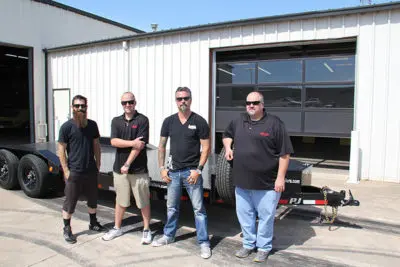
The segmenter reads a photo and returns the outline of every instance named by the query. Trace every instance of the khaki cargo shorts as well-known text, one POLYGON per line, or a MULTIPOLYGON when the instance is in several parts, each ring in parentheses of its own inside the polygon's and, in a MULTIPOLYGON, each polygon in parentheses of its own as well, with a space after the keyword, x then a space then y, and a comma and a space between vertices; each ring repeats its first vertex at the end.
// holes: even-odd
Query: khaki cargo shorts
POLYGON ((113 173, 114 181, 114 186, 116 193, 116 203, 122 207, 129 207, 130 205, 131 189, 135 198, 136 206, 140 209, 150 205, 150 196, 149 185, 150 181, 148 173, 133 174, 119 174, 115 172, 113 173))

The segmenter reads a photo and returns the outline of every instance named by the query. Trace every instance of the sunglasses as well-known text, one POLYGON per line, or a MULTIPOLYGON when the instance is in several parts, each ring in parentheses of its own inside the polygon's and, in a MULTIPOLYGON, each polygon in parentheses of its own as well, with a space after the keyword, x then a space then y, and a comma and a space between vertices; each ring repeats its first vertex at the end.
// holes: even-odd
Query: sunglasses
POLYGON ((121 104, 124 106, 128 104, 133 105, 137 102, 134 100, 130 100, 128 101, 121 101, 121 104))
POLYGON ((191 97, 176 97, 176 101, 180 102, 180 101, 184 100, 187 101, 191 99, 191 97))
POLYGON ((73 104, 73 107, 76 108, 80 108, 84 109, 88 107, 87 106, 86 104, 73 104))
POLYGON ((252 104, 254 105, 258 105, 262 102, 258 101, 246 101, 246 105, 248 105, 248 106, 252 104))

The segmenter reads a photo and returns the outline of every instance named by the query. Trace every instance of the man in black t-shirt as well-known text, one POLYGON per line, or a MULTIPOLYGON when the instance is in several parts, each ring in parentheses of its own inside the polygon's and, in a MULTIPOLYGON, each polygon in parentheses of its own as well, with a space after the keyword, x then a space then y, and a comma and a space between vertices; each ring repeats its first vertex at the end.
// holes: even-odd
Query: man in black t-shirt
POLYGON ((236 207, 238 219, 241 225, 243 236, 243 247, 234 254, 240 258, 245 258, 257 248, 257 254, 253 261, 258 262, 264 262, 272 248, 273 227, 276 208, 281 194, 285 189, 285 177, 289 162, 289 157, 293 150, 291 142, 283 123, 279 118, 265 112, 263 95, 258 92, 252 92, 247 96, 246 105, 247 114, 243 114, 238 118, 230 123, 223 135, 223 142, 225 150, 225 158, 229 161, 233 160, 233 179, 235 187, 236 207), (259 217, 258 228, 256 231, 256 217, 259 217), (234 143, 234 150, 232 150, 232 143, 234 143))
POLYGON ((145 146, 149 139, 149 123, 148 118, 136 110, 136 99, 132 92, 125 92, 121 98, 121 102, 124 112, 121 116, 114 117, 111 124, 111 145, 117 148, 113 168, 114 186, 116 194, 115 219, 115 227, 102 237, 103 240, 108 241, 122 235, 121 223, 127 207, 130 207, 131 190, 135 199, 136 205, 141 211, 143 219, 144 228, 141 243, 144 244, 150 244, 152 239, 150 228, 150 202, 149 181, 147 165, 147 156, 145 146))
POLYGON ((166 118, 162 125, 158 156, 162 180, 167 183, 168 187, 167 192, 167 221, 164 228, 164 233, 162 237, 157 240, 153 241, 152 245, 156 247, 168 244, 174 241, 175 236, 178 226, 181 192, 183 184, 190 197, 195 217, 198 243, 200 244, 200 256, 206 259, 211 257, 211 253, 207 227, 207 216, 203 201, 203 180, 201 173, 203 167, 207 160, 210 151, 209 126, 203 117, 191 111, 190 107, 192 102, 191 93, 190 89, 186 87, 178 87, 175 93, 175 100, 179 112, 166 118), (170 153, 167 166, 164 166, 167 140, 171 137, 170 146, 170 153), (200 153, 200 146, 202 149, 200 153))
POLYGON ((70 224, 72 213, 73 215, 78 199, 82 193, 87 197, 87 202, 90 219, 89 229, 95 231, 101 232, 106 230, 103 226, 98 223, 96 216, 97 200, 98 196, 97 177, 101 162, 101 152, 99 140, 99 131, 95 121, 87 119, 87 99, 80 95, 76 95, 72 100, 73 119, 66 122, 62 125, 59 132, 58 149, 58 154, 62 168, 65 181, 65 198, 62 213, 64 224, 63 235, 65 240, 69 243, 75 243, 76 239, 72 232, 70 224))

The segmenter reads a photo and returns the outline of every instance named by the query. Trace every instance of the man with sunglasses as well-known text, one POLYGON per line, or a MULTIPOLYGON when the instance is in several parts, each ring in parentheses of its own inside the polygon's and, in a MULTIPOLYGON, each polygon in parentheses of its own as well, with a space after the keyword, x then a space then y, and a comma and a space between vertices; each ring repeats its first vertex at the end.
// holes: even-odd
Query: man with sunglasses
POLYGON ((246 97, 246 112, 230 123, 223 135, 223 142, 225 150, 225 158, 229 161, 233 160, 233 181, 235 186, 236 208, 237 216, 242 229, 243 237, 242 248, 237 251, 235 256, 241 258, 247 257, 257 249, 257 253, 253 261, 258 262, 265 262, 272 248, 274 220, 277 205, 281 194, 285 189, 285 177, 289 162, 289 157, 293 150, 291 142, 283 123, 278 117, 265 112, 263 95, 258 92, 252 92, 246 97), (256 230, 256 220, 258 216, 258 227, 256 230), (234 142, 234 150, 231 149, 234 142))
POLYGON ((149 139, 149 122, 148 118, 136 110, 136 102, 134 94, 130 92, 125 92, 121 98, 121 103, 124 113, 120 116, 113 118, 111 125, 111 145, 117 148, 113 169, 114 182, 114 186, 116 194, 115 219, 115 226, 101 238, 105 241, 109 241, 124 234, 121 228, 122 221, 126 208, 130 206, 131 190, 135 199, 136 205, 141 211, 144 227, 141 242, 143 244, 151 244, 152 236, 150 229, 150 203, 149 180, 147 164, 147 156, 145 146, 149 139))
POLYGON ((87 203, 90 220, 89 229, 98 232, 106 231, 106 228, 99 224, 96 217, 96 213, 98 193, 97 182, 98 171, 100 170, 101 158, 101 150, 99 140, 100 134, 96 122, 87 118, 87 99, 80 95, 76 95, 72 100, 73 119, 66 122, 60 128, 58 144, 58 154, 63 171, 65 182, 65 198, 63 206, 62 213, 64 224, 63 235, 66 242, 71 243, 76 243, 76 238, 72 233, 70 222, 78 200, 81 194, 85 195, 87 199, 87 203))
POLYGON ((164 228, 163 236, 156 240, 151 244, 155 247, 166 245, 174 241, 178 225, 181 193, 183 184, 191 200, 194 212, 198 244, 200 244, 200 256, 206 259, 211 257, 211 253, 207 227, 207 216, 203 201, 203 180, 201 174, 203 167, 206 163, 210 150, 209 127, 205 119, 199 115, 191 111, 190 107, 192 102, 191 91, 188 87, 178 87, 175 93, 175 101, 178 108, 178 112, 166 118, 162 124, 158 155, 158 159, 162 180, 167 183, 167 221, 164 228), (164 165, 168 137, 171 137, 170 146, 170 152, 167 166, 164 165))

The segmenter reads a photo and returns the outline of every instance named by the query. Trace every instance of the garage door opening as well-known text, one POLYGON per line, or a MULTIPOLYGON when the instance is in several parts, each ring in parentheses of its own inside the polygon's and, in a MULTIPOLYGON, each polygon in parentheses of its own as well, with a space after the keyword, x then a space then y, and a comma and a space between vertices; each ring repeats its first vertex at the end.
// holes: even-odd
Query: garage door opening
POLYGON ((1 93, 0 102, 0 144, 8 144, 29 143, 31 140, 31 126, 30 122, 31 118, 30 103, 30 86, 31 88, 30 76, 31 69, 29 66, 31 61, 30 58, 30 48, 20 48, 0 45, 0 89, 1 93))

